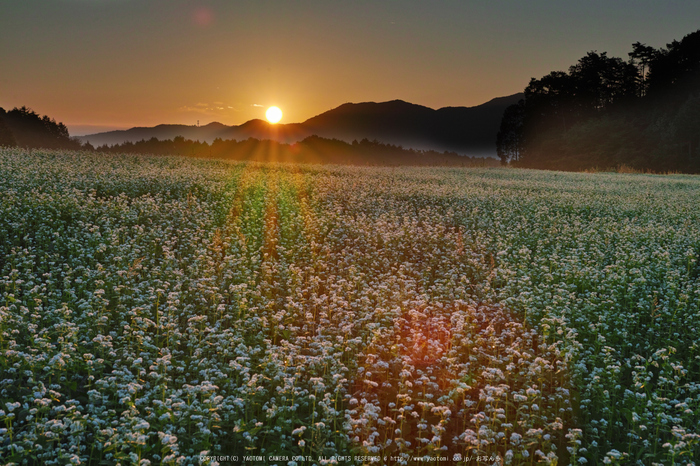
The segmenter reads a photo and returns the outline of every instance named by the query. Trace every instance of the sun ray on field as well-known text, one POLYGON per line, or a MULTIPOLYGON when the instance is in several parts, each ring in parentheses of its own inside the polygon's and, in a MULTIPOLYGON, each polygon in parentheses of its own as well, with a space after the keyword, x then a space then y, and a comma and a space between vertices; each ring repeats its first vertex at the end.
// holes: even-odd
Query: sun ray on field
POLYGON ((565 358, 557 348, 538 345, 536 332, 528 329, 501 308, 492 306, 474 306, 458 302, 448 306, 431 306, 403 311, 394 319, 394 327, 375 331, 364 355, 351 401, 351 436, 365 453, 398 456, 408 453, 433 455, 439 452, 450 455, 487 456, 504 462, 502 439, 495 433, 504 430, 507 436, 519 436, 529 442, 532 435, 549 438, 548 444, 562 448, 566 443, 564 436, 569 419, 565 414, 571 405, 565 358), (559 414, 548 418, 536 415, 540 408, 553 408, 559 414))
MULTIPOLYGON (((624 176, 523 172, 516 170, 463 170, 292 165, 281 163, 204 161, 178 157, 68 153, 0 148, 0 180, 5 194, 0 201, 0 370, 4 375, 0 456, 15 453, 14 444, 49 457, 64 455, 79 441, 91 449, 78 459, 86 463, 103 461, 107 442, 126 455, 141 454, 143 459, 197 462, 201 451, 264 455, 276 448, 280 455, 326 457, 338 454, 401 458, 391 464, 414 464, 416 456, 456 458, 485 457, 498 464, 577 464, 599 458, 627 463, 640 454, 659 462, 698 456, 697 313, 698 277, 697 180, 683 176, 640 178, 642 189, 624 176), (645 446, 660 442, 666 446, 655 452, 645 446)), ((266 153, 246 142, 251 160, 277 160, 271 145, 266 153)))

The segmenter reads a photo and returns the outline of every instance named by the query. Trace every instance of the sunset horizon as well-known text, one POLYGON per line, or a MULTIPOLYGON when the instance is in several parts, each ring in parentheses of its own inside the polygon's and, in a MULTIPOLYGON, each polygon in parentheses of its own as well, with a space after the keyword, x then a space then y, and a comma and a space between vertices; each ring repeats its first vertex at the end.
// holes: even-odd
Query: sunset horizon
MULTIPOLYGON (((116 131, 125 131, 133 128, 146 127, 151 127, 163 125, 178 125, 200 127, 218 123, 227 126, 239 126, 254 120, 270 122, 264 112, 263 114, 242 122, 234 124, 226 124, 219 120, 215 119, 210 120, 202 119, 198 119, 191 123, 177 123, 169 121, 163 121, 155 125, 143 126, 118 126, 83 124, 71 124, 65 123, 70 132, 71 136, 83 136, 105 132, 116 131)), ((299 124, 309 119, 330 111, 347 104, 378 104, 397 101, 407 101, 398 98, 380 102, 371 101, 353 102, 342 102, 317 114, 311 115, 298 121, 286 121, 288 118, 280 119, 278 123, 283 125, 290 124, 299 124)), ((477 107, 498 98, 503 98, 509 96, 495 96, 484 101, 472 106, 456 106, 452 105, 446 107, 462 107, 466 108, 477 107)), ((432 110, 438 110, 438 108, 433 108, 418 102, 406 102, 415 105, 428 108, 432 110)), ((32 108, 32 110, 42 113, 36 109, 32 108)), ((6 110, 11 110, 7 107, 6 110)))
POLYGON ((275 104, 284 110, 283 123, 299 122, 347 102, 382 102, 398 99, 433 108, 478 105, 492 98, 520 93, 530 79, 558 69, 565 70, 573 61, 593 49, 626 59, 633 41, 659 47, 696 28, 693 19, 700 15, 700 7, 686 4, 667 5, 652 1, 609 4, 603 1, 577 5, 540 1, 526 5, 511 0, 485 6, 451 1, 436 9, 421 1, 334 5, 313 1, 291 4, 270 2, 246 5, 220 1, 170 2, 97 1, 63 0, 3 3, 0 19, 0 56, 7 65, 0 75, 0 106, 7 110, 24 105, 65 123, 70 128, 89 126, 119 129, 167 124, 205 125, 214 121, 235 126, 256 118, 265 119, 265 109, 275 104))

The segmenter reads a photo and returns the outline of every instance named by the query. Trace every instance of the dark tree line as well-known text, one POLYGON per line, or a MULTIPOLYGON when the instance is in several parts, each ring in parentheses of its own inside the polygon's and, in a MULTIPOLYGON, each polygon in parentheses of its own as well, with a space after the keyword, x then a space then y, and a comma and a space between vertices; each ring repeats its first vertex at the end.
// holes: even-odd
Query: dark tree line
POLYGON ((409 149, 398 146, 365 139, 349 143, 335 139, 328 139, 316 136, 311 136, 297 143, 289 144, 251 138, 242 141, 216 139, 212 143, 193 141, 180 136, 170 140, 160 140, 153 138, 136 142, 127 142, 110 146, 104 145, 96 148, 99 152, 114 153, 136 153, 162 155, 177 155, 246 161, 271 162, 288 162, 355 165, 379 165, 388 166, 411 165, 478 166, 497 166, 497 159, 462 156, 453 152, 426 151, 409 149))
POLYGON ((43 117, 24 106, 7 112, 0 107, 0 146, 32 148, 66 149, 73 150, 81 149, 81 143, 76 139, 71 138, 65 125, 45 115, 43 117))
POLYGON ((532 79, 526 88, 524 100, 505 109, 497 139, 497 152, 502 162, 524 167, 565 170, 610 169, 624 165, 640 170, 700 172, 700 29, 658 50, 638 42, 633 45, 627 61, 593 51, 584 56, 566 72, 553 72, 539 79, 532 79))

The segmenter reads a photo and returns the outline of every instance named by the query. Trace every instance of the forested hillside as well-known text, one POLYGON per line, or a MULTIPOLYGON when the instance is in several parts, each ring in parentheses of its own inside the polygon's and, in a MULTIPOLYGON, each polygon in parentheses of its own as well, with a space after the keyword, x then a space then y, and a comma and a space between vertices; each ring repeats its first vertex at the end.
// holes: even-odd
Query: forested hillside
POLYGON ((498 154, 502 162, 523 167, 566 170, 607 169, 627 166, 638 170, 700 172, 700 30, 674 41, 658 50, 638 42, 632 45, 628 60, 608 56, 606 52, 590 51, 566 72, 555 71, 539 79, 533 78, 525 89, 525 97, 517 104, 508 107, 504 113, 497 139, 498 154))
POLYGON ((108 153, 133 153, 163 155, 179 155, 195 157, 257 162, 278 162, 295 163, 396 166, 402 165, 421 166, 498 166, 498 161, 494 158, 470 157, 447 151, 440 152, 432 150, 416 150, 365 139, 349 143, 336 139, 329 139, 317 136, 310 136, 294 144, 283 143, 272 140, 261 140, 253 138, 238 141, 218 138, 211 143, 196 141, 179 137, 173 139, 161 140, 154 138, 134 142, 126 142, 110 146, 105 145, 97 147, 98 151, 108 153))

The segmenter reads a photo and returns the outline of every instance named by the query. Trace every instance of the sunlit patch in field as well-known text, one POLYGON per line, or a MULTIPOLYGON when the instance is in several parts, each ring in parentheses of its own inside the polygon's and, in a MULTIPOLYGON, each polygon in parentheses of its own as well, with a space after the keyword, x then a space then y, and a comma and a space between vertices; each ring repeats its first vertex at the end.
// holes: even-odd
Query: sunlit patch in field
POLYGON ((448 306, 436 305, 410 310, 396 317, 394 328, 376 331, 364 357, 350 402, 349 423, 353 440, 367 454, 401 456, 407 464, 411 456, 448 454, 451 459, 456 452, 464 457, 483 456, 498 458, 502 463, 521 462, 531 457, 546 462, 555 462, 562 454, 556 450, 564 448, 572 414, 566 358, 556 345, 541 344, 536 332, 527 328, 498 306, 472 306, 461 301, 448 306))
POLYGON ((410 310, 406 316, 402 316, 397 319, 399 330, 396 346, 402 355, 413 365, 420 368, 431 366, 439 362, 451 346, 451 324, 443 317, 433 317, 417 310, 410 310))

